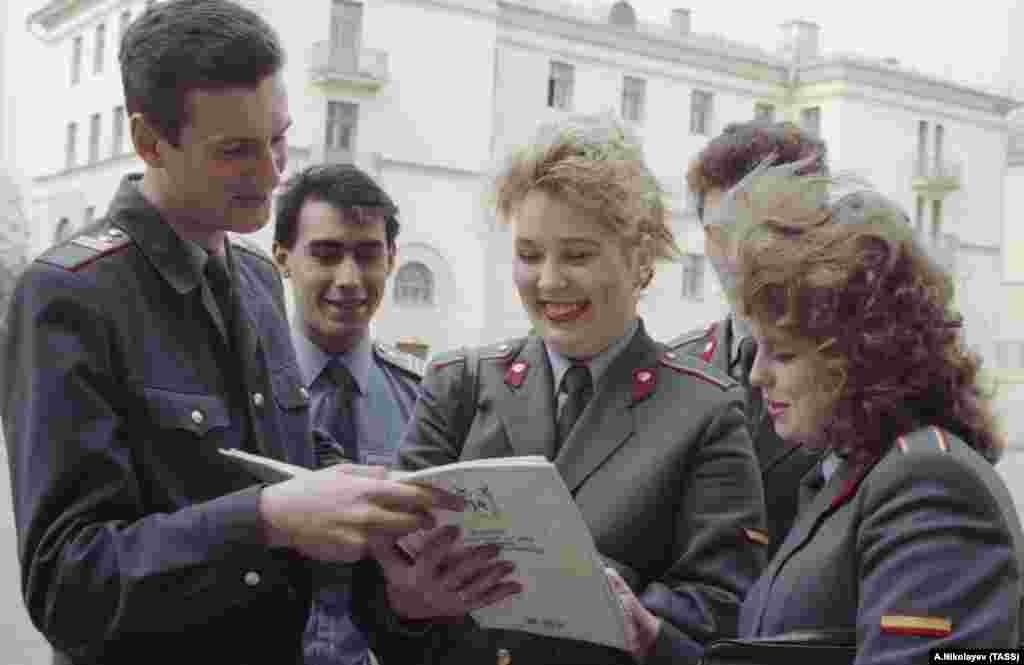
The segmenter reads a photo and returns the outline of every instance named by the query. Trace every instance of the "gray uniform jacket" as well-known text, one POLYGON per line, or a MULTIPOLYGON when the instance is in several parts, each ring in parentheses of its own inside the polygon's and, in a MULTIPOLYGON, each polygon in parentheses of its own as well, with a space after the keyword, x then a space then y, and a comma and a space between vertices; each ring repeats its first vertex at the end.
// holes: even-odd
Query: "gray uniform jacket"
MULTIPOLYGON (((621 572, 646 607, 664 620, 649 664, 693 662, 706 640, 735 633, 738 605, 763 566, 763 507, 759 473, 741 410, 743 396, 736 384, 698 360, 668 352, 641 329, 609 367, 576 425, 554 460, 588 524, 600 553, 621 572)), ((435 359, 429 366, 411 424, 399 452, 399 468, 413 470, 462 460, 515 455, 552 455, 555 432, 553 377, 541 337, 530 337, 480 349, 476 409, 464 423, 460 410, 466 355, 457 352, 435 359)), ((501 649, 516 663, 628 664, 633 659, 623 652, 582 642, 545 638, 519 632, 473 630, 467 623, 433 632, 432 639, 404 645, 393 639, 371 645, 384 664, 426 661, 433 663, 493 663, 501 649)))
POLYGON ((1016 647, 1021 639, 1021 602, 1024 579, 1024 538, 1010 494, 990 463, 947 431, 929 427, 906 436, 866 473, 856 473, 843 462, 821 490, 814 494, 815 472, 809 475, 803 489, 808 502, 784 543, 742 606, 740 636, 769 636, 802 629, 856 629, 858 665, 898 665, 929 662, 929 649, 944 646, 991 648, 1016 647))
MULTIPOLYGON (((766 554, 769 560, 780 546, 796 517, 798 505, 798 488, 801 480, 820 458, 820 452, 799 445, 785 442, 775 433, 772 421, 768 415, 759 389, 748 389, 745 408, 748 428, 759 463, 764 491, 769 539, 766 554)), ((667 346, 679 353, 687 353, 700 358, 728 375, 732 359, 733 339, 731 318, 727 318, 708 327, 688 333, 668 342, 667 346)))
POLYGON ((133 664, 144 662, 295 663, 311 597, 307 562, 285 551, 265 547, 258 512, 259 489, 251 477, 217 452, 218 448, 244 448, 307 467, 312 464, 307 401, 299 376, 284 315, 281 281, 268 258, 236 245, 228 252, 240 305, 241 336, 231 345, 211 291, 189 259, 186 246, 128 180, 123 182, 107 216, 81 237, 58 246, 36 260, 18 282, 9 314, 11 334, 3 351, 10 373, 0 399, 11 475, 23 594, 32 622, 73 663, 133 664))

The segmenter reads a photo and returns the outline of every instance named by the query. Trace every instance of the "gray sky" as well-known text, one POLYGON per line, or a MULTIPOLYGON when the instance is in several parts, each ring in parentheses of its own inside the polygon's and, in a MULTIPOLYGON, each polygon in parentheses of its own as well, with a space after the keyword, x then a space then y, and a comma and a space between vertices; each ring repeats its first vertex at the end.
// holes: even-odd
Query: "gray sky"
POLYGON ((1010 53, 1010 34, 1014 27, 1017 41, 1024 41, 1024 0, 975 0, 947 3, 936 0, 743 0, 630 0, 638 14, 649 20, 667 24, 671 8, 684 7, 692 9, 692 27, 695 32, 708 32, 774 49, 777 43, 780 23, 793 19, 812 20, 821 26, 821 45, 824 51, 851 51, 874 57, 897 57, 903 64, 928 73, 951 78, 964 83, 996 87, 1005 94, 1009 82, 1017 79, 1020 98, 1024 96, 1024 44, 1013 46, 1014 53, 1010 53))

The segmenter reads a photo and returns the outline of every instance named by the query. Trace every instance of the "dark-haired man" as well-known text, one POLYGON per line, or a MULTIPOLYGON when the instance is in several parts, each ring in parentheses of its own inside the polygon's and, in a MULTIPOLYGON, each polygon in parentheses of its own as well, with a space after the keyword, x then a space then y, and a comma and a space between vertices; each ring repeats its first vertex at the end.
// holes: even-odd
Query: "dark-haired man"
MULTIPOLYGON (((284 277, 290 281, 296 309, 291 331, 304 387, 310 394, 317 466, 324 467, 343 461, 391 466, 404 426, 412 414, 424 365, 420 359, 374 342, 369 335, 369 325, 382 300, 396 259, 396 238, 400 227, 395 204, 373 179, 353 165, 331 164, 307 168, 286 182, 277 200, 273 255, 284 277)), ((363 665, 367 660, 367 641, 349 617, 351 566, 334 566, 322 570, 304 643, 306 665, 363 665)))
MULTIPOLYGON (((734 304, 735 262, 728 207, 722 204, 732 190, 770 156, 774 165, 790 165, 801 174, 828 174, 826 143, 788 122, 773 123, 755 122, 729 124, 721 135, 711 140, 691 163, 687 173, 687 184, 704 231, 706 252, 732 309, 734 304)), ((773 556, 792 524, 797 511, 799 481, 815 464, 819 455, 797 445, 787 445, 775 433, 757 390, 748 390, 747 421, 761 468, 770 538, 766 552, 768 559, 773 556)), ((747 386, 756 348, 745 321, 731 313, 722 320, 680 336, 667 344, 676 351, 699 356, 747 386)))
POLYGON ((57 661, 110 665, 150 662, 201 663, 298 663, 311 595, 308 558, 355 562, 376 546, 433 522, 427 511, 439 506, 459 509, 459 501, 445 494, 381 479, 384 471, 333 467, 263 488, 217 449, 242 449, 312 467, 308 392, 303 388, 284 316, 282 284, 269 257, 228 240, 228 232, 250 233, 268 222, 271 195, 286 164, 286 132, 291 122, 281 69, 284 56, 275 33, 258 15, 227 0, 177 0, 153 6, 125 31, 119 54, 133 144, 146 166, 145 173, 124 178, 106 216, 77 237, 46 252, 21 277, 10 310, 11 334, 3 349, 10 375, 0 394, 12 482, 24 598, 34 624, 59 652, 57 661))

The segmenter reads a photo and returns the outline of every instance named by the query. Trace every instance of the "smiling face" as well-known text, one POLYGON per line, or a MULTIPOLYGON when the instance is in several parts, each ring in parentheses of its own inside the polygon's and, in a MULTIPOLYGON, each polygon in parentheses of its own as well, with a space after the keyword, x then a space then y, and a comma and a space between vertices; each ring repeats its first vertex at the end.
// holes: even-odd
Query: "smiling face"
POLYGON ((586 358, 601 352, 624 333, 630 321, 636 318, 638 293, 649 263, 643 257, 640 247, 625 247, 622 238, 595 219, 593 215, 543 191, 534 189, 523 199, 511 219, 515 253, 514 278, 521 299, 535 331, 556 351, 569 357, 586 358))
POLYGON ((297 311, 300 315, 307 336, 323 350, 333 353, 348 351, 368 332, 369 324, 385 293, 386 281, 393 269, 395 257, 394 247, 387 244, 385 215, 381 208, 338 208, 321 200, 307 199, 300 210, 294 248, 288 249, 275 242, 274 255, 278 265, 289 273, 297 311))
POLYGON ((225 231, 250 233, 264 226, 269 219, 272 191, 278 184, 287 159, 286 132, 291 122, 283 79, 277 74, 264 79, 254 88, 233 88, 222 90, 192 90, 186 96, 186 121, 182 128, 178 146, 172 145, 145 125, 139 117, 133 117, 133 134, 140 155, 160 172, 154 184, 158 206, 173 226, 186 237, 205 245, 216 245, 225 231))
POLYGON ((785 441, 810 446, 821 445, 824 427, 832 414, 833 404, 824 359, 811 343, 786 336, 775 328, 762 326, 752 321, 753 336, 759 348, 750 374, 750 385, 761 389, 769 416, 773 422, 776 433, 785 441))

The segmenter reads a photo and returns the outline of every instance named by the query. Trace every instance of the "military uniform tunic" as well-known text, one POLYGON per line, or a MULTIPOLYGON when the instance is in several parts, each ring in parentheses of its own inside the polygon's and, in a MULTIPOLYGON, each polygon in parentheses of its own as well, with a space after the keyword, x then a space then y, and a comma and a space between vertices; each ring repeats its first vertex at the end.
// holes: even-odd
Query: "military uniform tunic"
MULTIPOLYGON (((684 354, 677 355, 651 340, 641 325, 594 385, 593 395, 553 460, 580 509, 607 564, 616 568, 648 609, 664 620, 648 664, 695 662, 703 641, 735 633, 738 605, 763 566, 763 508, 760 477, 741 411, 743 393, 734 382, 705 364, 684 354)), ((466 377, 466 353, 455 352, 437 357, 428 367, 410 427, 399 451, 399 468, 413 470, 457 461, 504 456, 554 454, 555 404, 554 379, 543 339, 532 336, 480 349, 475 400, 468 411, 462 406, 466 377)), ((608 647, 517 632, 478 630, 471 621, 425 629, 421 639, 394 620, 369 633, 372 647, 385 665, 393 663, 632 664, 632 656, 608 647)), ((356 576, 356 586, 370 584, 370 576, 356 576)))
MULTIPOLYGON (((745 406, 747 424, 759 463, 765 495, 769 540, 766 552, 769 560, 778 549, 796 517, 798 505, 798 489, 801 479, 820 458, 820 452, 794 443, 787 443, 776 434, 759 389, 748 387, 745 406)), ((733 373, 740 372, 737 356, 738 345, 732 319, 727 318, 708 327, 682 335, 669 342, 667 346, 677 352, 690 354, 712 364, 722 372, 733 373)), ((749 377, 740 377, 744 385, 749 377)))
POLYGON ((236 334, 227 328, 193 252, 140 194, 133 176, 123 180, 107 216, 80 236, 38 257, 18 282, 9 316, 11 334, 4 351, 10 377, 2 390, 3 421, 10 466, 24 598, 33 624, 73 663, 209 662, 246 664, 296 662, 310 598, 307 563, 290 552, 265 547, 258 512, 259 487, 217 449, 243 448, 308 467, 312 464, 307 401, 289 338, 280 280, 268 258, 240 245, 228 244, 227 257, 237 295, 236 334))

